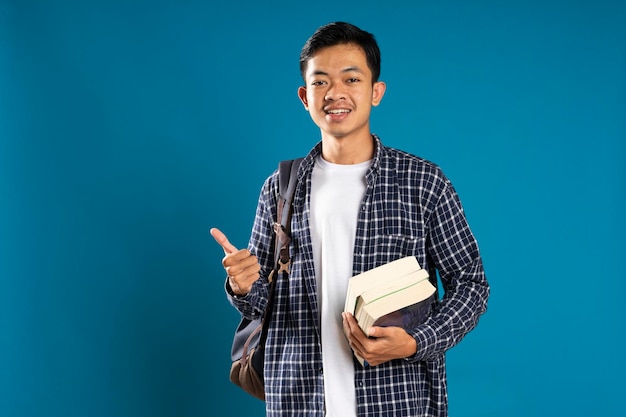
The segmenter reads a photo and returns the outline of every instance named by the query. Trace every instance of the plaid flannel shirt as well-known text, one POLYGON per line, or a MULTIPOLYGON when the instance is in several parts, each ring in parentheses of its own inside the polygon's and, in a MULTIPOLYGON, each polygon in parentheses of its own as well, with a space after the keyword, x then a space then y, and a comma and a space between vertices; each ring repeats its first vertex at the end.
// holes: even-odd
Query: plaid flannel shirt
MULTIPOLYGON (((480 315, 486 311, 489 292, 477 243, 466 220, 460 201, 451 183, 435 164, 405 152, 383 146, 379 138, 374 134, 375 155, 366 176, 367 188, 359 214, 353 260, 353 274, 357 274, 404 256, 415 255, 420 265, 428 270, 435 285, 438 272, 444 292, 434 303, 432 316, 421 326, 407 330, 416 340, 418 348, 414 357, 390 361, 375 367, 363 367, 354 360, 358 417, 447 416, 447 388, 445 362, 445 352, 459 342, 477 323, 480 315)), ((290 275, 277 280, 276 299, 266 346, 265 369, 267 417, 324 416, 324 389, 319 314, 309 221, 311 174, 316 156, 322 151, 319 142, 304 159, 298 173, 298 181, 293 204, 291 255, 292 261, 290 275)), ((276 217, 277 171, 264 182, 260 195, 248 249, 258 257, 262 268, 261 277, 245 297, 228 299, 246 317, 257 317, 264 310, 268 293, 267 278, 274 264, 272 225, 276 217)))

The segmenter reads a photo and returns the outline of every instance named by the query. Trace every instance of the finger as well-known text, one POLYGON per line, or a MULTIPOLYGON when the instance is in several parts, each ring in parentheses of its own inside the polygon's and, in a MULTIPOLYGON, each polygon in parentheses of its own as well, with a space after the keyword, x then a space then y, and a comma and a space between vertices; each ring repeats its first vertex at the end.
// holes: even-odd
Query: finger
POLYGON ((378 338, 384 338, 387 334, 388 328, 381 327, 375 326, 373 326, 369 328, 368 332, 368 336, 378 338))
POLYGON ((344 334, 352 349, 353 348, 354 349, 353 345, 353 341, 354 337, 352 333, 352 330, 349 322, 349 318, 350 314, 343 311, 342 316, 342 325, 344 334))
POLYGON ((348 314, 350 313, 343 312, 342 315, 342 322, 343 330, 345 335, 348 340, 350 339, 351 329, 350 331, 350 326, 348 322, 348 314))
POLYGON ((351 333, 356 337, 357 337, 362 334, 363 334, 363 330, 360 327, 356 319, 351 313, 345 312, 344 313, 344 319, 346 324, 349 328, 351 333))
MULTIPOLYGON (((351 349, 359 356, 362 358, 365 358, 366 352, 364 346, 360 337, 362 336, 364 337, 363 333, 358 324, 354 318, 350 313, 345 312, 342 314, 343 320, 343 327, 344 333, 347 339, 351 349)), ((365 362, 367 364, 369 363, 366 359, 365 362)))
POLYGON ((247 279, 248 276, 258 275, 260 269, 260 265, 257 258, 249 253, 246 249, 230 254, 228 254, 223 258, 222 263, 229 276, 236 277, 239 279, 247 279))
POLYGON ((350 313, 344 312, 342 313, 343 321, 343 329, 346 336, 350 343, 360 348, 363 346, 359 338, 362 333, 362 331, 353 316, 350 313))
POLYGON ((235 246, 231 244, 227 238, 224 233, 222 233, 219 229, 215 228, 211 228, 210 233, 217 242, 223 249, 226 254, 237 252, 239 250, 235 246))
POLYGON ((378 339, 392 338, 396 338, 400 335, 402 336, 408 334, 404 328, 397 326, 372 326, 369 330, 369 335, 378 339))
POLYGON ((367 337, 364 331, 359 324, 355 317, 351 314, 349 314, 348 317, 348 323, 350 327, 351 331, 355 338, 364 339, 368 338, 367 337))

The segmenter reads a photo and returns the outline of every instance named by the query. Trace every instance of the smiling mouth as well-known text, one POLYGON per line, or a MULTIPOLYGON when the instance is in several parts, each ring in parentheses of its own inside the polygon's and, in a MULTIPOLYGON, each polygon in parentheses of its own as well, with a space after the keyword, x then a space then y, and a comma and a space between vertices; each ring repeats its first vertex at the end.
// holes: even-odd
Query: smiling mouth
POLYGON ((324 111, 328 114, 338 114, 349 113, 352 111, 348 109, 332 109, 330 110, 329 110, 324 111))

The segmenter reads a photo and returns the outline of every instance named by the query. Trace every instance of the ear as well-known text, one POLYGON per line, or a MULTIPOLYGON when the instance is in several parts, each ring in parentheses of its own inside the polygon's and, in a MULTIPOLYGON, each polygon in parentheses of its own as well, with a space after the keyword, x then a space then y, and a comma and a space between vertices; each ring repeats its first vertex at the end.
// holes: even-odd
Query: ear
POLYGON ((307 111, 309 110, 307 96, 306 97, 307 92, 306 87, 302 86, 301 85, 298 89, 298 96, 307 111))
POLYGON ((383 97, 386 90, 386 85, 384 82, 380 81, 375 83, 374 82, 373 88, 372 101, 372 105, 377 107, 380 103, 383 97))

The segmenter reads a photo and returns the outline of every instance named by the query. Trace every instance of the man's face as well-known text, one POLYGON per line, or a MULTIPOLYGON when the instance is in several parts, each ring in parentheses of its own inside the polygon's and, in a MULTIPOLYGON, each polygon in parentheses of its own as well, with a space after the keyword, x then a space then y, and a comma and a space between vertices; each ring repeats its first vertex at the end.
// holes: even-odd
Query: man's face
POLYGON ((320 49, 308 62, 305 75, 305 86, 299 88, 298 95, 314 121, 321 130, 323 137, 331 137, 336 139, 364 135, 370 136, 369 120, 371 107, 379 104, 385 90, 385 84, 379 81, 372 86, 372 75, 367 63, 364 51, 358 46, 354 44, 342 44, 320 49))

